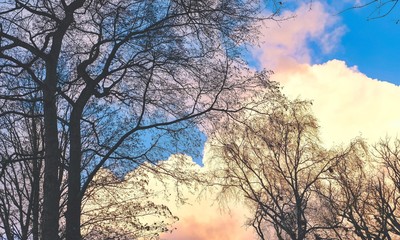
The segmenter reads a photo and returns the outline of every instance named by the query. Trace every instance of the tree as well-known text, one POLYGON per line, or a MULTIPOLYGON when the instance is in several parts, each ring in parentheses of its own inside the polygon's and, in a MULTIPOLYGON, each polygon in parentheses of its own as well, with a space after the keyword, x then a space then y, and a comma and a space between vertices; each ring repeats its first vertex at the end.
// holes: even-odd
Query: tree
MULTIPOLYGON (((171 126, 180 122, 191 121, 212 111, 229 112, 234 106, 239 108, 240 99, 236 97, 239 92, 266 86, 268 82, 266 74, 249 75, 241 67, 237 50, 252 34, 255 20, 259 20, 260 4, 257 0, 240 1, 236 0, 215 1, 211 0, 130 1, 126 0, 108 1, 62 0, 58 1, 38 0, 31 1, 5 0, 0 3, 0 75, 2 90, 0 94, 1 106, 10 107, 17 102, 39 101, 43 110, 44 136, 44 164, 42 228, 42 239, 58 240, 60 202, 62 189, 60 179, 67 179, 66 239, 72 240, 81 239, 80 228, 81 202, 87 188, 99 169, 107 163, 128 159, 138 166, 146 157, 147 151, 129 154, 141 144, 138 140, 141 132, 157 128, 167 133, 175 130, 171 126), (37 93, 34 100, 29 93, 37 93)), ((16 116, 24 115, 19 112, 12 111, 7 113, 16 116)), ((149 145, 156 146, 157 138, 149 145)))
POLYGON ((254 227, 260 239, 267 239, 267 233, 273 231, 276 238, 298 240, 315 238, 316 239, 326 239, 334 234, 334 230, 341 224, 336 217, 329 214, 328 207, 318 193, 327 185, 328 176, 341 162, 345 161, 356 143, 351 144, 347 149, 343 150, 338 149, 328 150, 322 147, 318 137, 318 127, 316 119, 310 112, 310 103, 298 100, 291 101, 281 97, 268 106, 260 107, 256 114, 250 110, 247 114, 241 115, 223 125, 215 136, 217 154, 221 154, 223 165, 215 174, 218 178, 218 183, 222 185, 222 193, 228 193, 232 191, 243 196, 252 208, 254 215, 249 221, 250 225, 254 227))
POLYGON ((82 226, 84 235, 84 239, 105 239, 109 238, 114 239, 146 239, 159 236, 159 234, 170 230, 170 225, 177 221, 177 217, 173 216, 167 206, 154 203, 151 199, 156 198, 158 194, 148 188, 148 182, 147 169, 143 168, 139 168, 130 173, 123 179, 119 179, 110 171, 102 168, 92 182, 85 196, 82 215, 83 219, 82 226))
POLYGON ((380 174, 381 178, 376 178, 375 196, 376 202, 376 211, 379 212, 381 217, 379 222, 382 227, 386 231, 386 235, 390 240, 390 236, 394 238, 400 236, 400 209, 398 208, 400 203, 400 167, 399 163, 400 157, 400 140, 397 138, 393 140, 387 138, 380 141, 375 147, 376 156, 378 164, 381 168, 380 174))
POLYGON ((397 186, 398 168, 398 149, 399 144, 397 140, 392 144, 389 139, 380 141, 371 151, 358 149, 356 154, 352 154, 348 161, 340 163, 337 167, 335 173, 330 175, 330 184, 328 190, 324 195, 329 203, 332 214, 342 219, 341 230, 339 236, 346 239, 396 239, 399 235, 399 212, 398 207, 400 196, 397 186))
MULTIPOLYGON (((27 239, 39 240, 39 225, 42 194, 40 185, 43 173, 42 161, 43 155, 42 147, 43 131, 43 125, 39 118, 34 116, 30 118, 18 117, 13 117, 6 115, 0 119, 0 154, 1 158, 0 183, 0 191, 1 195, 0 206, 0 238, 28 240, 27 239)), ((13 110, 30 115, 40 115, 40 110, 36 101, 28 104, 15 105, 13 110)), ((4 109, 1 109, 0 114, 4 114, 4 109)))
MULTIPOLYGON (((342 162, 336 166, 335 171, 329 174, 329 183, 321 194, 324 200, 330 207, 328 208, 332 216, 336 216, 340 221, 340 227, 336 233, 342 239, 373 239, 377 236, 380 240, 381 234, 375 235, 376 231, 379 227, 374 224, 375 220, 370 216, 373 212, 372 200, 373 194, 373 182, 366 172, 370 160, 365 157, 360 157, 362 154, 352 154, 347 161, 342 162)), ((360 153, 361 151, 355 151, 360 153)))

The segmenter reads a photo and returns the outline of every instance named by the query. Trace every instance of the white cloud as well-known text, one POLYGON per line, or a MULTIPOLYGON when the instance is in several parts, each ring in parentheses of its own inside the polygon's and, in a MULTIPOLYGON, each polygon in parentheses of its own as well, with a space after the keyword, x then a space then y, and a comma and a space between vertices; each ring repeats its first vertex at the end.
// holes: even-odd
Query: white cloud
POLYGON ((317 65, 299 64, 297 68, 289 69, 277 73, 272 79, 282 83, 284 93, 293 98, 298 97, 313 100, 313 109, 316 116, 319 120, 321 128, 322 139, 326 144, 348 142, 355 137, 360 136, 367 139, 372 143, 387 135, 396 135, 400 128, 400 113, 396 107, 400 101, 400 87, 394 85, 389 83, 370 78, 358 71, 356 67, 348 67, 344 61, 332 60, 326 63, 317 65))

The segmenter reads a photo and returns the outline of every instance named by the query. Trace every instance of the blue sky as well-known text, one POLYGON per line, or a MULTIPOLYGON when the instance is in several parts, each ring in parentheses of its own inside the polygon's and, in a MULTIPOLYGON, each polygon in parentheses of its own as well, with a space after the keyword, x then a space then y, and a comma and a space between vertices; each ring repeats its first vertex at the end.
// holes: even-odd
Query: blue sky
POLYGON ((371 78, 378 79, 382 81, 387 81, 400 86, 400 77, 399 73, 400 65, 400 26, 397 22, 400 17, 400 13, 397 8, 387 16, 379 18, 374 18, 378 12, 375 12, 377 6, 371 6, 359 9, 350 9, 340 12, 347 7, 339 6, 330 11, 334 14, 336 12, 342 24, 346 26, 346 31, 339 43, 339 45, 332 53, 319 55, 317 48, 315 52, 318 56, 313 59, 316 63, 324 62, 331 59, 336 59, 345 60, 351 66, 357 65, 359 70, 371 78))

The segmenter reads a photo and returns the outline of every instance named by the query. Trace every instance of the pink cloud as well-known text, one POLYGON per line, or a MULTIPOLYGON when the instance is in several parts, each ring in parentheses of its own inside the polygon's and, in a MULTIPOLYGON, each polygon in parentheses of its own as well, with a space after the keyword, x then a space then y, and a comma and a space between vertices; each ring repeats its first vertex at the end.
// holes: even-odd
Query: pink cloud
POLYGON ((338 43, 341 37, 346 32, 346 27, 342 25, 338 25, 340 19, 329 13, 326 6, 319 2, 313 2, 301 4, 299 8, 294 11, 285 11, 282 15, 290 19, 284 21, 274 22, 269 22, 261 30, 260 47, 254 49, 254 54, 265 68, 277 71, 282 69, 295 67, 298 63, 311 63, 311 51, 308 45, 309 41, 313 41, 319 45, 323 52, 327 53, 332 51, 338 43))
MULTIPOLYGON (((244 199, 238 196, 230 198, 222 198, 218 189, 211 189, 194 183, 189 185, 179 184, 179 195, 176 186, 176 179, 170 178, 163 178, 161 182, 150 174, 149 177, 149 185, 154 192, 168 190, 163 194, 169 198, 164 197, 152 199, 158 204, 162 204, 167 205, 173 215, 177 216, 180 219, 170 228, 174 231, 162 234, 160 239, 169 240, 249 240, 255 239, 253 228, 247 228, 245 224, 249 215, 249 210, 244 203, 244 199)), ((220 161, 209 149, 210 146, 207 145, 204 156, 204 166, 201 167, 193 162, 192 158, 182 155, 174 155, 164 162, 164 167, 173 169, 177 168, 184 169, 189 173, 195 174, 195 172, 202 174, 212 171, 215 166, 209 163, 217 164, 219 167, 218 161, 220 161)))
MULTIPOLYGON (((215 215, 210 213, 210 211, 205 210, 203 214, 195 215, 190 215, 182 218, 176 226, 176 230, 171 233, 163 234, 160 239, 171 240, 222 240, 220 239, 229 240, 247 240, 256 239, 251 229, 247 229, 243 226, 244 220, 243 216, 237 213, 230 213, 232 214, 223 213, 215 215)), ((214 212, 219 210, 213 209, 214 212)))

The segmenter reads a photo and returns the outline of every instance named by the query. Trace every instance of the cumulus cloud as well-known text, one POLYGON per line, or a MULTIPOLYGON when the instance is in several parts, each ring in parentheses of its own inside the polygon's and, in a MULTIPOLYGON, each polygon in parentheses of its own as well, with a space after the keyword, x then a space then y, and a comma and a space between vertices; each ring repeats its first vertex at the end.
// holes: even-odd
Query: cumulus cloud
MULTIPOLYGON (((209 203, 205 204, 202 204, 202 211, 195 213, 186 215, 182 217, 180 222, 176 226, 176 230, 169 234, 164 234, 161 239, 182 240, 218 240, 222 239, 231 240, 250 240, 255 239, 255 235, 253 234, 252 229, 248 229, 243 226, 244 220, 245 220, 242 214, 235 210, 229 213, 221 211, 215 207, 210 207, 209 203)), ((237 209, 243 209, 242 205, 237 209)), ((192 208, 186 211, 192 212, 192 208)), ((197 209, 200 206, 196 206, 197 209)))
POLYGON ((400 128, 400 112, 395 109, 400 99, 400 87, 387 82, 380 81, 376 79, 372 79, 358 71, 356 67, 348 67, 344 61, 332 60, 325 63, 316 65, 300 64, 295 68, 279 72, 272 78, 277 81, 283 83, 283 92, 293 99, 297 97, 308 99, 313 101, 313 110, 320 122, 322 139, 328 145, 334 143, 338 144, 347 142, 355 137, 360 136, 367 139, 371 144, 388 135, 392 135, 396 136, 400 128))

